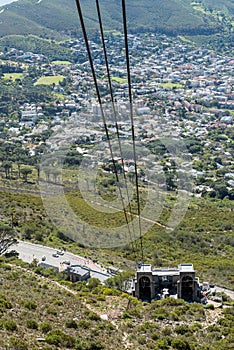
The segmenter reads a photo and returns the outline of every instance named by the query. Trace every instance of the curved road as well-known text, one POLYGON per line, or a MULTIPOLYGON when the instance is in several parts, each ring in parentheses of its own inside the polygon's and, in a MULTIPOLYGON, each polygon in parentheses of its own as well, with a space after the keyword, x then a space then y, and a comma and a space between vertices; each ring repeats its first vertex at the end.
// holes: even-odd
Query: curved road
MULTIPOLYGON (((66 251, 64 251, 63 255, 59 255, 55 258, 52 254, 56 254, 58 250, 50 247, 22 241, 18 241, 16 245, 11 246, 9 250, 16 250, 19 254, 19 258, 25 262, 32 263, 33 259, 37 259, 39 263, 42 262, 56 268, 60 269, 62 264, 65 261, 69 261, 71 265, 77 265, 84 266, 89 268, 91 277, 95 277, 104 282, 108 278, 112 276, 103 268, 98 264, 93 262, 93 261, 66 251), (41 261, 43 256, 46 257, 45 261, 41 261)), ((63 264, 65 266, 67 264, 63 264)))
MULTIPOLYGON (((35 259, 42 263, 42 257, 45 256, 46 258, 45 263, 55 267, 60 268, 63 261, 70 261, 70 265, 77 265, 84 266, 89 268, 91 277, 96 277, 102 282, 103 282, 112 275, 108 273, 107 270, 91 260, 74 254, 69 252, 65 251, 63 255, 58 255, 58 257, 53 257, 53 254, 57 254, 57 249, 46 246, 36 244, 27 242, 19 241, 18 244, 11 246, 10 250, 16 250, 19 254, 19 258, 26 262, 30 263, 35 259)), ((229 296, 230 298, 234 300, 234 291, 225 288, 220 286, 216 286, 216 292, 223 292, 229 296)))
POLYGON ((216 286, 216 291, 220 293, 222 293, 222 292, 229 296, 230 298, 234 300, 234 291, 224 288, 220 286, 216 286))

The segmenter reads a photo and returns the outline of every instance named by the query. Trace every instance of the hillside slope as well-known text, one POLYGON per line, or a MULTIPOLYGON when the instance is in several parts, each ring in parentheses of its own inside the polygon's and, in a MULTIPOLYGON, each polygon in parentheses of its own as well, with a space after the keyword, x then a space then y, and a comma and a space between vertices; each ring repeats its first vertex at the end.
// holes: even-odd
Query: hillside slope
MULTIPOLYGON (((196 1, 184 0, 170 0, 166 1, 154 0, 127 0, 127 11, 130 31, 140 31, 157 30, 164 33, 176 35, 183 34, 193 35, 202 34, 211 34, 223 30, 228 26, 227 17, 230 18, 234 15, 234 0, 225 0, 221 1, 205 0, 196 1), (221 16, 217 16, 217 11, 220 11, 221 16)), ((75 5, 75 1, 71 0, 64 1, 60 0, 19 0, 3 7, 0 17, 1 21, 0 32, 0 36, 12 34, 33 34, 43 36, 47 36, 56 38, 58 32, 64 34, 73 34, 79 30, 80 26, 75 5)), ((105 0, 100 0, 100 4, 102 9, 104 24, 106 29, 118 30, 122 28, 121 17, 121 0, 115 0, 111 1, 105 0)), ((98 28, 98 25, 95 6, 95 2, 90 0, 81 0, 82 5, 87 26, 93 29, 98 28)))
POLYGON ((233 344, 233 337, 232 326, 234 317, 233 312, 233 306, 223 309, 205 309, 200 303, 189 304, 182 300, 166 299, 149 303, 144 303, 116 290, 101 286, 95 279, 88 285, 80 283, 72 285, 68 282, 63 281, 59 275, 55 276, 55 272, 30 266, 20 267, 6 261, 1 257, 0 261, 1 283, 0 306, 0 349, 31 350, 35 349, 48 350, 70 349, 79 350, 118 350, 177 349, 199 349, 203 348, 208 350, 231 349, 233 344))

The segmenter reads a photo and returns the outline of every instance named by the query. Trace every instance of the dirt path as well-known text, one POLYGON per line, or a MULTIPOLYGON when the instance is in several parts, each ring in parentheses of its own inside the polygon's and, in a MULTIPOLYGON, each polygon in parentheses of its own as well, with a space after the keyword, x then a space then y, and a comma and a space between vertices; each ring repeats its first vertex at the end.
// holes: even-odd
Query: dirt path
MULTIPOLYGON (((27 273, 35 278, 42 280, 53 286, 55 286, 61 290, 65 291, 75 296, 78 295, 78 292, 69 288, 69 287, 63 285, 57 281, 52 280, 47 277, 40 275, 38 275, 33 271, 23 267, 11 264, 8 264, 17 269, 18 269, 27 273)), ((111 323, 115 328, 117 333, 119 329, 119 327, 117 320, 121 317, 121 316, 120 312, 112 311, 114 312, 109 312, 105 314, 99 310, 98 310, 85 301, 81 302, 81 304, 88 309, 93 312, 94 312, 99 315, 101 319, 111 323)), ((128 341, 128 336, 126 332, 124 332, 123 335, 122 342, 121 346, 122 345, 124 349, 131 349, 131 345, 128 341)))

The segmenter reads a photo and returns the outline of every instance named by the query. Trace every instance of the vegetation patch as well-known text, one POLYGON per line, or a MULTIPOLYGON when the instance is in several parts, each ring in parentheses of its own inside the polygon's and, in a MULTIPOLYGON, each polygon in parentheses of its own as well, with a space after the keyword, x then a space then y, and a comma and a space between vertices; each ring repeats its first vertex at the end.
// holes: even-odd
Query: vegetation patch
POLYGON ((23 76, 23 74, 21 73, 6 73, 3 75, 4 79, 9 80, 15 81, 17 79, 21 80, 23 76))
POLYGON ((8 35, 0 38, 0 48, 5 48, 6 51, 9 48, 14 48, 18 50, 21 50, 25 52, 31 52, 35 54, 43 55, 47 57, 52 60, 59 60, 63 61, 73 60, 73 55, 69 49, 63 46, 58 42, 42 38, 38 36, 34 35, 8 35))
POLYGON ((72 63, 69 61, 52 61, 51 63, 55 65, 69 65, 72 63))
MULTIPOLYGON (((9 345, 13 349, 38 349, 38 339, 43 339, 39 347, 44 350, 49 349, 103 350, 116 349, 124 350, 127 341, 129 350, 168 349, 198 349, 202 347, 209 350, 231 349, 232 341, 232 332, 234 312, 233 305, 223 309, 206 309, 196 303, 190 304, 184 301, 169 298, 149 303, 144 303, 124 293, 109 293, 104 299, 100 298, 108 289, 113 292, 116 290, 100 285, 94 278, 88 286, 85 282, 70 285, 59 276, 54 276, 46 278, 33 272, 35 268, 31 265, 23 269, 19 266, 12 264, 10 270, 4 269, 5 261, 3 257, 0 259, 1 287, 7 295, 7 301, 11 304, 11 308, 5 308, 4 313, 0 313, 0 347, 4 349, 9 345), (25 313, 25 302, 28 302, 29 296, 37 304, 37 310, 28 309, 25 313), (46 314, 49 307, 56 307, 57 314, 46 314), (98 303, 89 304, 88 300, 98 298, 98 303), (17 274, 16 280, 11 278, 12 273, 17 274), (106 314, 106 320, 102 321, 102 314, 106 314), (52 279, 58 278, 56 285, 52 279), (17 290, 17 300, 15 296, 15 290, 17 290)), ((5 296, 1 296, 1 300, 6 300, 5 296)))
POLYGON ((179 39, 184 42, 187 43, 194 44, 194 42, 187 37, 183 36, 179 36, 179 39))
POLYGON ((167 82, 169 83, 160 83, 159 86, 164 87, 162 88, 170 90, 173 89, 179 89, 183 88, 183 85, 181 84, 173 83, 167 82))
POLYGON ((61 75, 56 75, 58 76, 45 76, 38 79, 34 85, 59 85, 59 83, 63 81, 65 78, 65 77, 61 75))
POLYGON ((126 78, 116 77, 112 77, 112 79, 113 81, 118 83, 121 84, 126 84, 127 83, 127 79, 126 78))

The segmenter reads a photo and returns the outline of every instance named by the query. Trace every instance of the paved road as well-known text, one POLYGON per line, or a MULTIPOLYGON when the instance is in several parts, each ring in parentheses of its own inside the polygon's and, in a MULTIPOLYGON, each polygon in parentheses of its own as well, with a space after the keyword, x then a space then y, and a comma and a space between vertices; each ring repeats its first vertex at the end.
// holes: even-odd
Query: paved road
MULTIPOLYGON (((57 257, 51 256, 58 251, 57 250, 49 247, 31 243, 27 242, 19 241, 18 244, 11 247, 10 250, 14 249, 19 252, 19 258, 26 262, 31 263, 33 259, 37 259, 40 263, 42 261, 42 257, 45 256, 46 258, 45 263, 59 268, 61 263, 64 261, 70 261, 71 265, 79 265, 88 267, 91 271, 91 277, 95 277, 99 279, 103 282, 108 278, 112 276, 106 272, 108 271, 103 268, 98 264, 89 259, 79 256, 69 252, 64 252, 64 255, 57 257)), ((234 300, 234 291, 218 286, 216 286, 216 292, 223 292, 229 296, 230 298, 234 300)))
POLYGON ((70 261, 70 265, 79 265, 88 267, 91 271, 91 277, 95 277, 99 278, 102 282, 110 276, 110 274, 108 274, 106 269, 102 268, 99 264, 95 263, 91 260, 74 254, 69 252, 64 252, 64 254, 57 257, 53 257, 53 253, 57 253, 56 249, 46 246, 44 246, 27 242, 19 241, 17 245, 11 246, 10 250, 16 250, 19 254, 19 258, 26 262, 30 263, 37 258, 38 262, 42 262, 42 257, 45 256, 46 258, 44 262, 46 264, 60 268, 63 261, 70 261))
POLYGON ((232 299, 234 300, 234 291, 218 286, 216 286, 216 291, 220 293, 223 292, 227 295, 232 299))

